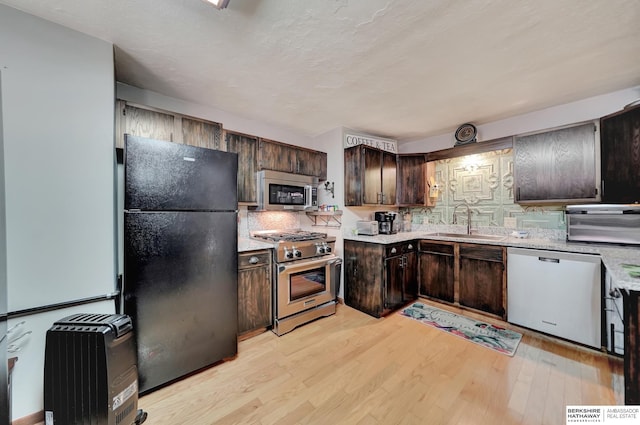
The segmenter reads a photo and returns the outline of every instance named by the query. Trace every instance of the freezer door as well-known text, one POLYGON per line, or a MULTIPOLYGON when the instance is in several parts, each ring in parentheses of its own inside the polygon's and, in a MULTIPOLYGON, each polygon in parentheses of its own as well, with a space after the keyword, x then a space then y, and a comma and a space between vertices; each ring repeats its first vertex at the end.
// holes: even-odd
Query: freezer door
POLYGON ((137 341, 140 392, 144 392, 236 354, 237 350, 237 228, 235 212, 125 212, 124 267, 124 313, 131 316, 137 341))
POLYGON ((152 211, 185 211, 200 210, 233 211, 237 209, 237 154, 127 135, 125 139, 124 166, 125 172, 125 210, 136 209, 152 211))

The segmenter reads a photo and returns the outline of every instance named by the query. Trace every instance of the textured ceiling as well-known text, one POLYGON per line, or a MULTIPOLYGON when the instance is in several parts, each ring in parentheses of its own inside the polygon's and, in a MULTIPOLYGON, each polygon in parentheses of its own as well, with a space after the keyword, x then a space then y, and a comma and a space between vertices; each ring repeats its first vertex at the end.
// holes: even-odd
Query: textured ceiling
POLYGON ((127 84, 209 106, 312 136, 343 126, 376 135, 408 141, 453 131, 462 122, 484 123, 617 90, 640 85, 640 2, 636 0, 493 0, 231 0, 228 9, 218 10, 201 0, 0 0, 0 2, 115 44, 116 79, 127 84))

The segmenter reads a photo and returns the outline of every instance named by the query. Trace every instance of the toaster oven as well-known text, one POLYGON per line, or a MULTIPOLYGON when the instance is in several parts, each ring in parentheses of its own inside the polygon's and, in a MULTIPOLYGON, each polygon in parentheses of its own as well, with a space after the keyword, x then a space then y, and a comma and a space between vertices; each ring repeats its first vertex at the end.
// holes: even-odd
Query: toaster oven
POLYGON ((357 231, 358 235, 379 235, 379 227, 377 221, 366 221, 362 220, 357 222, 357 231))

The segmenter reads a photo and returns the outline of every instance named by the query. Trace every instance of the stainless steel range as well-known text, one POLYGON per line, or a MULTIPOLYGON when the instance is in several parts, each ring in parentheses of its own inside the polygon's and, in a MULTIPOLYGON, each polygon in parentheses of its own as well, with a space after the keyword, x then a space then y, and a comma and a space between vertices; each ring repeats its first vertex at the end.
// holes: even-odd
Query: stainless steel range
POLYGON ((320 232, 311 232, 295 229, 296 230, 258 231, 251 233, 252 238, 275 243, 276 261, 274 292, 274 332, 280 336, 312 320, 334 314, 336 310, 336 301, 340 280, 342 260, 334 254, 336 238, 320 232))

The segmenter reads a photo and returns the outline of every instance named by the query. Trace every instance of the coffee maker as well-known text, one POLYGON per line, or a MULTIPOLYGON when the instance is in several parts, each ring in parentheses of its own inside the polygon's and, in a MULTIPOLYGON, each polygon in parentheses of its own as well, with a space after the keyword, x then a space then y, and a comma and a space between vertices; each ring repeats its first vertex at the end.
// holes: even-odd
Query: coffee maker
POLYGON ((374 219, 378 222, 379 234, 394 234, 398 232, 398 217, 397 213, 393 212, 384 211, 374 212, 374 219))

